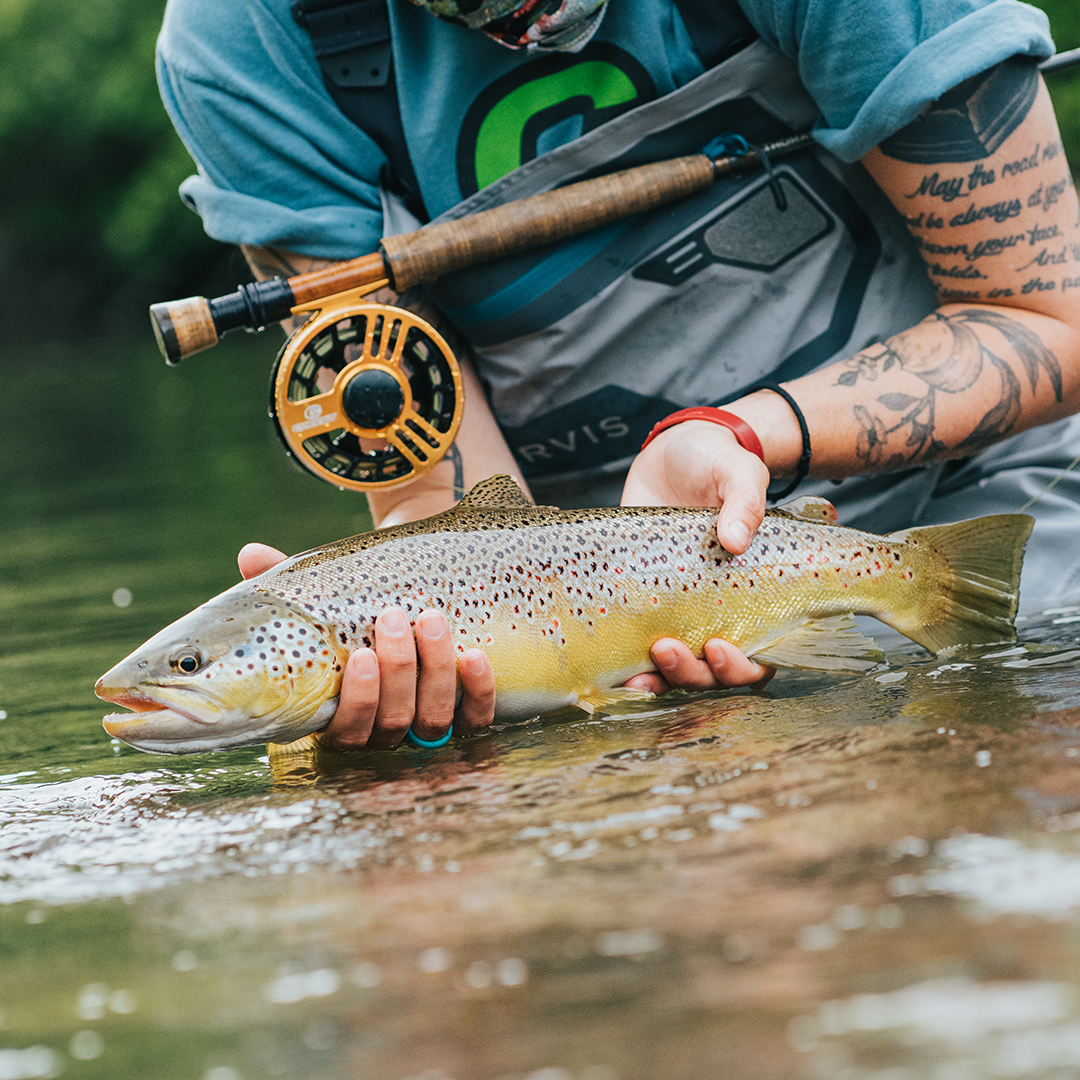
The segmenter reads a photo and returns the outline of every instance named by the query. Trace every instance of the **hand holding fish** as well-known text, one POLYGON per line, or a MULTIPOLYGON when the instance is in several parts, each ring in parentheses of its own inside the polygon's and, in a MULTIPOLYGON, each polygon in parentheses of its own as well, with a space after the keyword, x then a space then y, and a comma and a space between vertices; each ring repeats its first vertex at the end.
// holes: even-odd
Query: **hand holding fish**
POLYGON ((716 526, 717 537, 725 549, 738 556, 747 550, 764 517, 766 489, 772 476, 794 475, 802 444, 799 426, 786 401, 770 391, 760 390, 725 408, 725 412, 732 413, 749 424, 762 443, 763 460, 744 447, 730 429, 708 421, 691 419, 668 428, 647 443, 635 459, 628 474, 621 501, 623 506, 708 506, 720 508, 716 526))
MULTIPOLYGON (((354 649, 345 667, 338 707, 320 738, 321 744, 337 750, 386 749, 400 744, 410 726, 421 739, 434 741, 444 736, 452 724, 457 735, 476 734, 492 724, 495 702, 494 676, 487 656, 477 648, 463 652, 458 665, 451 642, 449 622, 440 610, 422 611, 416 619, 414 639, 406 614, 399 608, 386 608, 375 621, 375 647, 354 649), (462 692, 460 702, 456 702, 456 681, 460 673, 462 692)), ((285 554, 265 544, 247 544, 237 556, 241 574, 246 580, 255 577, 286 559, 285 554)))
MULTIPOLYGON (((624 506, 719 506, 716 534, 725 549, 739 556, 747 550, 763 519, 770 472, 764 461, 743 447, 731 430, 705 420, 688 420, 662 432, 639 453, 630 469, 621 501, 624 506)), ((769 680, 774 670, 748 659, 735 645, 718 638, 706 642, 701 659, 676 638, 663 638, 654 644, 650 653, 659 670, 637 676, 626 682, 627 687, 660 693, 672 688, 695 690, 745 686, 769 680)), ((798 427, 783 400, 764 390, 742 400, 733 410, 753 418, 752 426, 770 434, 763 446, 779 467, 784 455, 797 461, 801 442, 798 427)))

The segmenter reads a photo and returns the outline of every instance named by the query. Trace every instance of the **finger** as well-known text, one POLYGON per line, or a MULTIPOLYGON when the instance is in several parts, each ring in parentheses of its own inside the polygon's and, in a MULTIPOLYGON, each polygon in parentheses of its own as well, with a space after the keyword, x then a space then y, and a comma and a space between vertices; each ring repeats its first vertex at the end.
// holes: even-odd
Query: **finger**
POLYGON ((457 672, 456 658, 451 640, 448 620, 439 610, 423 611, 416 620, 416 643, 420 669, 416 690, 415 716, 412 723, 412 730, 423 741, 436 741, 450 729, 455 707, 457 672))
POLYGON ((459 668, 462 686, 462 697, 454 716, 454 733, 462 735, 474 734, 489 727, 493 721, 496 700, 494 674, 488 657, 480 649, 471 649, 462 654, 459 661, 459 668))
POLYGON ((377 656, 373 649, 359 648, 351 654, 344 670, 338 707, 328 726, 320 735, 320 743, 333 749, 346 750, 359 749, 367 745, 373 726, 379 701, 379 665, 377 656))
POLYGON ((691 690, 713 689, 720 685, 715 677, 709 664, 704 660, 697 658, 686 645, 672 638, 665 638, 657 641, 653 646, 651 652, 661 677, 673 687, 691 690))
POLYGON ((259 543, 249 543, 242 548, 238 555, 238 565, 243 578, 249 579, 264 572, 283 560, 287 557, 284 553, 275 548, 259 543))
POLYGON ((416 704, 416 648, 410 623, 404 612, 397 608, 390 608, 381 613, 375 621, 375 648, 378 658, 380 687, 375 722, 368 744, 371 748, 387 748, 399 745, 414 720, 416 704))
POLYGON ((657 672, 645 672, 627 680, 623 685, 627 688, 646 691, 655 695, 660 695, 672 689, 671 685, 657 672))
POLYGON ((755 662, 746 657, 737 647, 721 639, 712 639, 705 644, 704 652, 706 660, 718 684, 727 687, 736 687, 754 685, 764 686, 775 674, 775 669, 755 662))
POLYGON ((744 466, 739 472, 729 476, 720 489, 721 507, 716 526, 718 538, 725 549, 737 555, 746 551, 762 521, 764 516, 769 475, 763 464, 754 455, 746 454, 744 466))

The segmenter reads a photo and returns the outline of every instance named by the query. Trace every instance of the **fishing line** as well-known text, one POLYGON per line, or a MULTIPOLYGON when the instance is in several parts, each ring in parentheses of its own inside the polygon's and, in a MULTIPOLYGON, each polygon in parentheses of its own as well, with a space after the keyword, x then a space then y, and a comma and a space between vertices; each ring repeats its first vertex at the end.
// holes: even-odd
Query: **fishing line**
POLYGON ((1049 491, 1069 472, 1080 463, 1080 454, 1071 463, 1060 471, 1040 492, 1021 507, 1019 512, 1023 512, 1027 510, 1043 497, 1049 491))

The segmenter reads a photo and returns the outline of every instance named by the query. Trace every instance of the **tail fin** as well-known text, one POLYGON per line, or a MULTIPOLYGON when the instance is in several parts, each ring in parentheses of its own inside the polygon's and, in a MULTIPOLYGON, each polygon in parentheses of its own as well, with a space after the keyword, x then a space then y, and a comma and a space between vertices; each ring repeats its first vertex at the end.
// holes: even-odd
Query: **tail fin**
POLYGON ((948 525, 913 528, 889 535, 889 540, 910 542, 938 553, 947 565, 932 590, 928 589, 917 604, 912 626, 890 624, 935 654, 954 646, 1009 641, 1015 638, 1014 620, 1018 604, 1019 583, 1024 548, 1034 523, 1031 517, 1020 513, 981 517, 948 525))

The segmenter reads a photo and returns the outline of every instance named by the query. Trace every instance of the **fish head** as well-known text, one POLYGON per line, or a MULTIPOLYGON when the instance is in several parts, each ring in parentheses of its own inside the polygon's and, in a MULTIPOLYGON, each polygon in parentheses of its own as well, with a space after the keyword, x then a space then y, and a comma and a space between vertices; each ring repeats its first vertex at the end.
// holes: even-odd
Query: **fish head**
POLYGON ((195 753, 272 742, 288 743, 325 726, 334 713, 346 655, 335 642, 333 632, 300 605, 264 593, 252 592, 242 582, 161 631, 98 679, 94 692, 101 698, 133 710, 106 716, 102 723, 109 734, 143 751, 170 754, 195 753))

